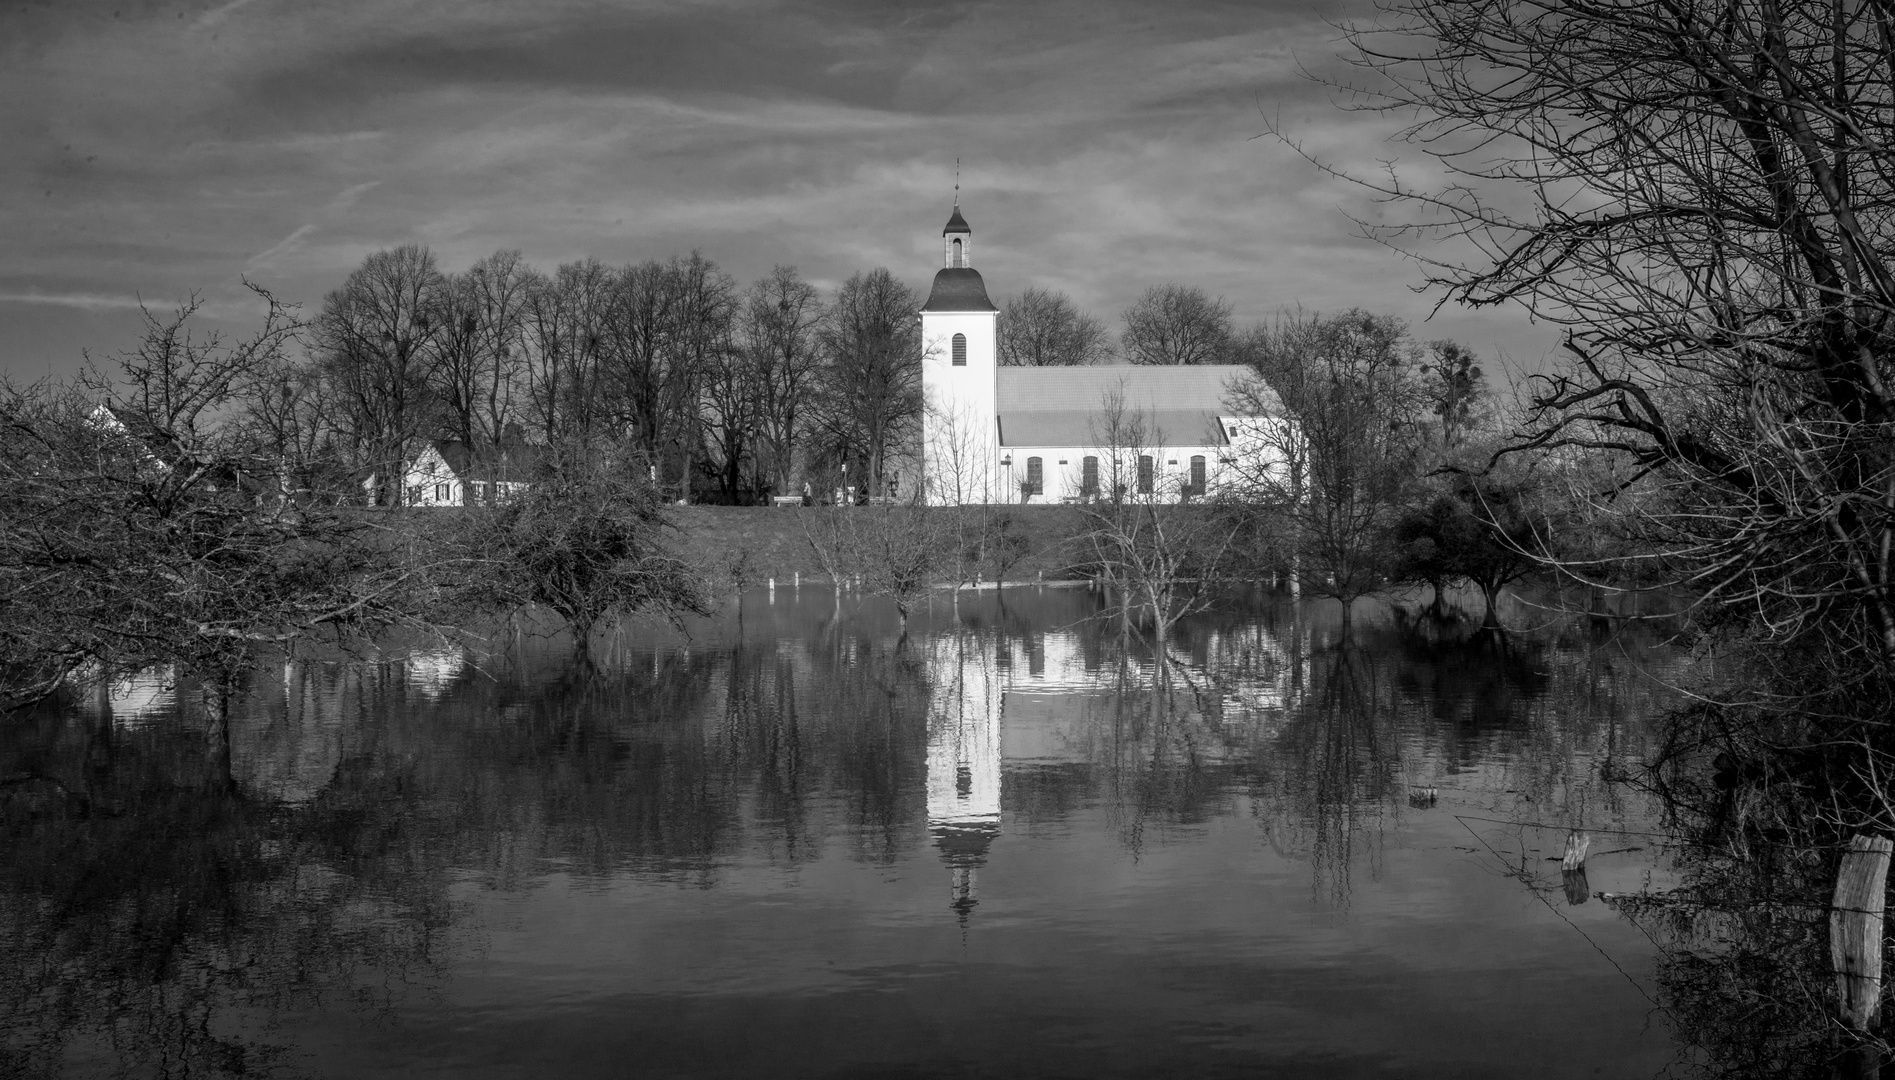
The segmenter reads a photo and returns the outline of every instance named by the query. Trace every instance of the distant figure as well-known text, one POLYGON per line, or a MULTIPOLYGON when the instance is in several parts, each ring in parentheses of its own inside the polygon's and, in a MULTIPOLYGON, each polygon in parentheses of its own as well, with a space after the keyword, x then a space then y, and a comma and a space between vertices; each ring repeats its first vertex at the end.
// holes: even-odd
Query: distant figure
POLYGON ((846 490, 847 492, 847 500, 845 504, 850 506, 857 505, 856 490, 855 485, 849 485, 846 490))
POLYGON ((844 505, 844 489, 838 485, 834 492, 833 505, 839 506, 844 505))
POLYGON ((813 506, 813 491, 810 483, 807 479, 803 486, 802 498, 804 507, 813 506))
POLYGON ((887 495, 892 499, 898 498, 899 481, 900 477, 898 472, 889 481, 887 491, 887 495))

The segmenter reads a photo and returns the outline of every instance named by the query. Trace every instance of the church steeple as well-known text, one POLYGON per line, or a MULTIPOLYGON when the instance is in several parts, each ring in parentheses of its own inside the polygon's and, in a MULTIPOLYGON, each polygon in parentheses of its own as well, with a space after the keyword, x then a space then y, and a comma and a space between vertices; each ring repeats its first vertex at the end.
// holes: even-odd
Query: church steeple
POLYGON ((944 242, 944 267, 949 268, 971 268, 971 229, 961 213, 957 196, 952 213, 943 232, 944 242))

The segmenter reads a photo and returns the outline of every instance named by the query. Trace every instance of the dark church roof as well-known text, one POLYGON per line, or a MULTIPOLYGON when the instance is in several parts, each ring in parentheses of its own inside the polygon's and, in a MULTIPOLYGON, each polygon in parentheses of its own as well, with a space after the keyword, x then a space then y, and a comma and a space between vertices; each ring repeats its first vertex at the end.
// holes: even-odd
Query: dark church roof
POLYGON ((971 235, 971 229, 962 215, 957 202, 948 222, 943 231, 944 236, 954 233, 967 233, 971 235))
POLYGON ((988 298, 981 275, 973 268, 945 268, 937 272, 928 299, 921 310, 925 312, 992 312, 998 310, 988 298))

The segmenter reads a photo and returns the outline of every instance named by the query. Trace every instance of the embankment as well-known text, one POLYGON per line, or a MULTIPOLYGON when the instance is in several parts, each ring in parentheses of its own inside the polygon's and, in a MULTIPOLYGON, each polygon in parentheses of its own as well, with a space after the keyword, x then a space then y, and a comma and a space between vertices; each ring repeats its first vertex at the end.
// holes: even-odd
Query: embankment
MULTIPOLYGON (((822 515, 873 512, 870 508, 680 506, 668 508, 679 531, 677 548, 709 576, 729 580, 737 568, 750 585, 772 578, 786 583, 799 573, 805 581, 826 581, 829 577, 810 540, 824 535, 822 515)), ((991 513, 988 536, 995 536, 998 515, 1008 518, 1004 532, 1019 547, 1020 560, 1007 571, 1008 580, 1059 579, 1075 576, 1073 538, 1080 530, 1080 516, 1071 506, 1005 506, 991 510, 939 508, 926 511, 944 516, 942 535, 953 536, 957 522, 949 516, 964 512, 958 523, 969 547, 977 541, 976 515, 991 513)), ((943 556, 943 578, 951 576, 952 556, 943 556)))

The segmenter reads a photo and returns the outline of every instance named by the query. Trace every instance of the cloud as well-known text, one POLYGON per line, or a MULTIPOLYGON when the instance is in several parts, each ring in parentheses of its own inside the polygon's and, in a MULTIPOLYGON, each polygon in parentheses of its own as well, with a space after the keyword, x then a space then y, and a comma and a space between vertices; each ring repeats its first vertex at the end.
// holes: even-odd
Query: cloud
MULTIPOLYGON (((0 294, 34 297, 45 312, 74 311, 74 334, 102 332, 75 318, 84 300, 229 288, 248 270, 287 299, 315 302, 372 250, 426 242, 450 271, 500 248, 519 248, 541 269, 581 257, 628 263, 698 248, 743 280, 786 262, 825 282, 882 264, 919 287, 934 270, 957 155, 981 265, 996 296, 1052 284, 1108 319, 1147 285, 1174 280, 1224 294, 1250 319, 1297 302, 1427 313, 1409 265, 1358 238, 1345 212, 1386 212, 1258 134, 1265 114, 1286 118, 1327 159, 1362 168, 1391 155, 1385 118, 1339 113, 1296 69, 1332 50, 1330 20, 1366 11, 1370 0, 1228 4, 1220 0, 1184 0, 1161 13, 1133 0, 920 3, 893 15, 882 5, 844 0, 744 0, 731 4, 601 4, 593 0, 319 0, 217 5, 194 22, 154 8, 121 20, 72 0, 86 15, 34 15, 30 45, 8 42, 8 13, 0 19, 0 187, 37 196, 0 203, 0 294)), ((1517 355, 1536 351, 1516 322, 1499 335, 1517 355)), ((0 334, 0 368, 22 347, 0 334)))
POLYGON ((247 261, 247 265, 256 266, 266 264, 281 255, 294 250, 301 245, 301 241, 316 230, 317 226, 306 222, 276 244, 252 257, 247 261))
POLYGON ((91 293, 68 293, 52 294, 29 291, 0 291, 0 303, 8 303, 57 306, 99 311, 114 310, 138 310, 145 306, 144 302, 134 296, 120 296, 91 293))
POLYGON ((255 0, 228 0, 230 1, 206 12, 195 21, 198 26, 213 26, 224 21, 233 11, 250 5, 255 0))
POLYGON ((380 185, 382 181, 376 180, 353 185, 338 193, 329 203, 325 209, 331 213, 340 213, 349 210, 362 195, 380 185))

